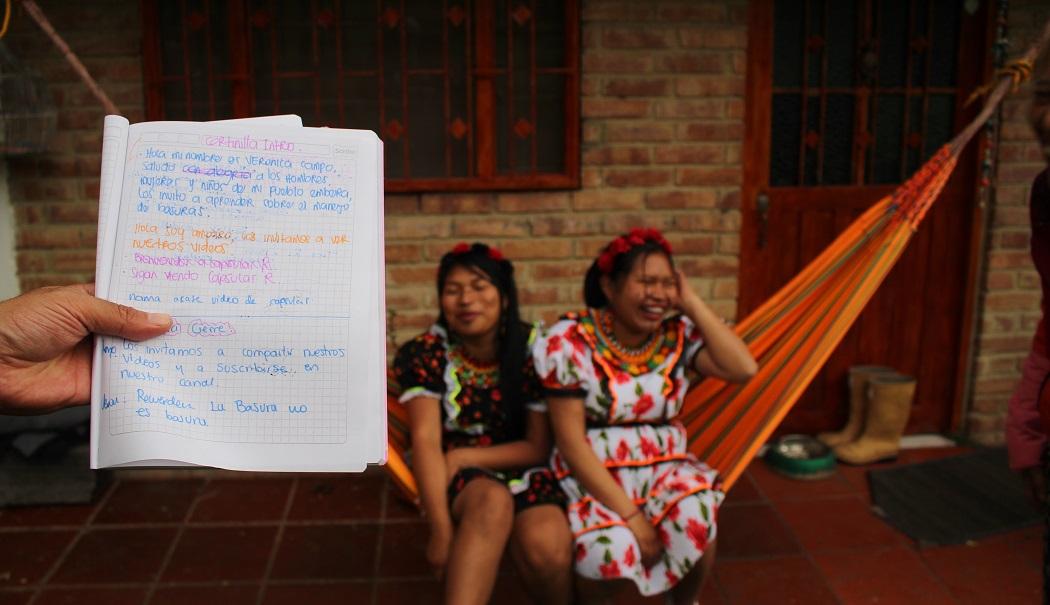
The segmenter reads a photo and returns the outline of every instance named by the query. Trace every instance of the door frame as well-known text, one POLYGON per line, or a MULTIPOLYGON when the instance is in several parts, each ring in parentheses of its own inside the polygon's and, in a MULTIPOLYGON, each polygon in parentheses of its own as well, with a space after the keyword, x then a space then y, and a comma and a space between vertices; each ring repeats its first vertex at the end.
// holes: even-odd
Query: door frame
MULTIPOLYGON (((983 129, 968 146, 977 146, 977 152, 972 154, 974 180, 971 189, 974 193, 968 249, 963 305, 959 329, 959 343, 953 399, 950 403, 948 431, 956 432, 964 428, 965 412, 972 393, 973 383, 972 371, 976 360, 974 340, 979 319, 980 278, 987 253, 987 201, 994 191, 982 186, 982 161, 988 147, 988 137, 983 129)), ((746 69, 745 94, 744 139, 741 154, 742 166, 740 252, 738 279, 740 301, 749 298, 748 257, 757 247, 756 196, 769 180, 770 137, 767 129, 771 121, 771 96, 772 78, 760 78, 754 69, 746 69)), ((759 57, 771 57, 773 40, 773 0, 750 0, 748 7, 748 40, 746 57, 749 66, 759 57)), ((967 28, 964 23, 960 30, 960 40, 966 40, 980 49, 981 81, 987 82, 994 72, 991 49, 996 27, 992 0, 982 0, 979 10, 984 18, 973 21, 977 25, 967 28)), ((975 117, 979 109, 976 103, 957 112, 954 132, 975 117)))

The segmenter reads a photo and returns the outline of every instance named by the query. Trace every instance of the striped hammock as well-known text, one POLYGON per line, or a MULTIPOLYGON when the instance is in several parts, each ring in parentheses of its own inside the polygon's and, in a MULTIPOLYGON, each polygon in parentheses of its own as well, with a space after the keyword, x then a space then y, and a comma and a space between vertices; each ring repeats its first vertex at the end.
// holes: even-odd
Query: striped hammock
MULTIPOLYGON (((955 168, 960 152, 990 117, 1008 90, 1031 71, 1031 63, 1050 34, 1049 23, 1038 41, 1012 69, 1004 71, 980 114, 970 125, 934 154, 911 179, 863 213, 837 239, 784 287, 734 328, 760 365, 756 375, 745 384, 731 384, 712 378, 703 379, 688 393, 678 419, 686 426, 691 453, 719 471, 728 491, 800 396, 853 324, 898 259, 955 168)), ((393 479, 410 499, 416 500, 416 485, 403 457, 408 445, 407 411, 393 397, 388 401, 390 449, 387 467, 393 479)))

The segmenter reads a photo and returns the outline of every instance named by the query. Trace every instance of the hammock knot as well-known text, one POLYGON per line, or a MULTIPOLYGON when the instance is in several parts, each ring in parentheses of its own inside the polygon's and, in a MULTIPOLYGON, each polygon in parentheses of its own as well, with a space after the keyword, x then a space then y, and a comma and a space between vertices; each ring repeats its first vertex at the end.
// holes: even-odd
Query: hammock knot
POLYGON ((991 81, 977 88, 967 99, 964 106, 968 106, 978 99, 983 97, 990 93, 998 81, 1005 77, 1009 77, 1012 83, 1010 93, 1015 93, 1020 86, 1031 78, 1034 69, 1033 60, 1026 58, 1022 58, 1013 61, 1001 68, 997 69, 991 81))

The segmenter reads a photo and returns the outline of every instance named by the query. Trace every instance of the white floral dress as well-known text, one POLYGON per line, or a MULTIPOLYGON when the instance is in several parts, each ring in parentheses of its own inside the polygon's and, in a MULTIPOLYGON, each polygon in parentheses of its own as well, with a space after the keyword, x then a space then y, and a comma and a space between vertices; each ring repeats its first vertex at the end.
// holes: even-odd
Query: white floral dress
POLYGON ((589 494, 573 477, 565 460, 555 448, 550 463, 569 499, 568 516, 575 538, 576 572, 589 579, 631 578, 644 596, 669 591, 699 560, 708 545, 716 536, 716 513, 724 497, 716 472, 686 451, 687 441, 684 427, 673 420, 679 412, 688 386, 685 370, 703 344, 698 328, 684 315, 666 319, 646 349, 633 355, 618 348, 602 326, 602 311, 590 310, 565 316, 533 344, 533 357, 538 375, 549 395, 581 397, 584 402, 588 441, 597 456, 657 530, 664 547, 663 555, 650 569, 640 563, 637 540, 622 518, 589 494))

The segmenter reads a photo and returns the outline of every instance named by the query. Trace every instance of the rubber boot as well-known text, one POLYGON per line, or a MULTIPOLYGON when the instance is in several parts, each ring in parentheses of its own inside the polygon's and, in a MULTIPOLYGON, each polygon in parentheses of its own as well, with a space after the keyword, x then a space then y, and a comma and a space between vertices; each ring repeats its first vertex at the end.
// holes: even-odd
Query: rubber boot
POLYGON ((849 402, 848 419, 846 424, 840 431, 820 433, 816 438, 829 447, 833 447, 853 441, 858 438, 863 426, 863 420, 866 410, 868 382, 872 376, 894 373, 893 369, 885 366, 869 365, 859 365, 850 367, 848 376, 849 396, 849 402))
POLYGON ((849 464, 859 465, 895 459, 899 451, 900 440, 909 418, 916 385, 913 377, 897 374, 872 376, 869 382, 868 393, 869 400, 863 433, 859 439, 833 448, 838 459, 849 464))

